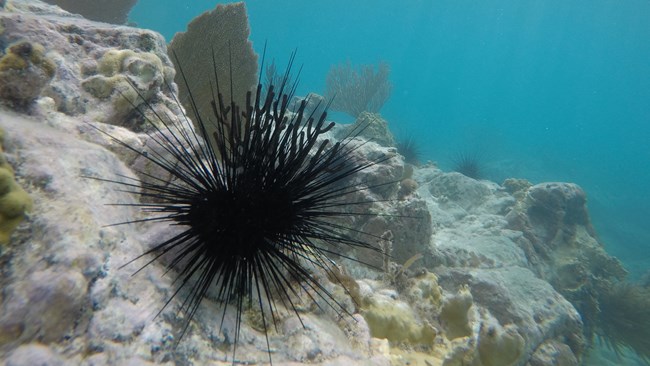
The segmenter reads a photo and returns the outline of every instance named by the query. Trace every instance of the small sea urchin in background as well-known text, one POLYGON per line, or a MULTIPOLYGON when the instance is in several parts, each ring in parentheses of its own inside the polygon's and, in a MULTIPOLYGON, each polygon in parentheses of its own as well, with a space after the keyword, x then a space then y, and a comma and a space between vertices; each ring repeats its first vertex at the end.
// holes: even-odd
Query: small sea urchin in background
POLYGON ((482 179, 483 175, 480 159, 477 153, 473 153, 465 151, 460 151, 453 159, 453 171, 460 173, 470 178, 477 179, 482 179))
POLYGON ((398 153, 404 156, 405 162, 416 166, 420 164, 421 156, 421 151, 420 147, 415 140, 413 136, 407 136, 398 140, 396 148, 397 146, 398 153))
POLYGON ((635 284, 625 283, 616 283, 601 292, 599 300, 599 316, 597 330, 599 336, 619 357, 623 350, 627 348, 636 353, 646 364, 650 364, 650 289, 635 284))
POLYGON ((299 314, 296 309, 299 291, 314 301, 321 300, 340 314, 346 311, 327 289, 314 278, 311 268, 319 268, 330 274, 332 261, 326 256, 338 247, 360 247, 376 250, 374 246, 345 234, 350 229, 339 222, 351 213, 343 210, 346 196, 362 187, 344 182, 354 174, 376 163, 370 161, 358 162, 350 156, 355 148, 349 143, 357 132, 340 142, 333 143, 323 137, 335 124, 326 120, 326 112, 316 116, 305 114, 305 100, 294 114, 287 109, 294 90, 286 90, 291 62, 280 85, 258 86, 255 93, 247 92, 246 105, 241 106, 220 96, 217 72, 210 77, 213 88, 212 108, 208 113, 198 106, 181 68, 193 110, 189 113, 200 131, 196 133, 180 128, 181 121, 169 121, 150 110, 148 115, 156 115, 156 121, 148 120, 154 131, 150 136, 163 152, 145 152, 116 139, 118 143, 143 157, 173 178, 171 182, 140 171, 148 179, 133 183, 111 182, 129 187, 142 187, 141 202, 135 205, 150 216, 128 222, 151 221, 165 222, 182 227, 177 235, 157 244, 137 258, 148 257, 146 266, 163 257, 169 258, 168 269, 177 270, 177 288, 165 306, 177 295, 186 294, 180 309, 184 314, 184 323, 176 340, 183 337, 208 290, 223 306, 222 320, 228 306, 236 307, 236 324, 233 355, 234 360, 242 319, 242 309, 250 305, 257 306, 261 313, 264 333, 275 320, 279 303, 299 314), (208 124, 216 127, 216 132, 203 141, 208 124))

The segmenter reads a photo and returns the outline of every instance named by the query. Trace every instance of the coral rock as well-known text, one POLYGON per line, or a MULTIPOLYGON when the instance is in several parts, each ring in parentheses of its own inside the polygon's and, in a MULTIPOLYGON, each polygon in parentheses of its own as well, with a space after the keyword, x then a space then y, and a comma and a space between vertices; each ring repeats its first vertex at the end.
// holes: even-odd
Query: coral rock
POLYGON ((525 341, 522 336, 518 334, 515 326, 502 327, 495 325, 485 325, 481 327, 479 336, 478 349, 481 361, 483 366, 506 366, 513 365, 522 355, 524 351, 525 341))
POLYGON ((81 87, 93 96, 99 99, 109 99, 113 107, 112 112, 100 120, 108 122, 119 121, 144 103, 149 103, 156 94, 160 92, 163 86, 171 82, 174 75, 174 69, 164 65, 160 58, 153 53, 135 52, 131 50, 109 50, 99 58, 97 69, 98 73, 81 81, 81 87))
MULTIPOLYGON (((13 170, 2 155, 2 147, 0 144, 0 245, 4 244, 8 244, 12 233, 24 218, 25 213, 31 209, 32 205, 32 200, 25 190, 16 183, 13 170)), ((0 133, 4 136, 4 130, 0 133)), ((3 138, 0 138, 1 145, 3 138)))
MULTIPOLYGON (((34 0, 13 0, 10 7, 0 13, 0 22, 4 28, 2 35, 7 42, 25 41, 34 44, 40 44, 47 52, 45 57, 55 64, 56 74, 37 92, 33 90, 31 98, 46 97, 52 98, 55 110, 71 115, 87 115, 89 120, 109 121, 119 126, 127 123, 112 117, 124 118, 127 106, 122 105, 116 106, 114 98, 101 98, 96 96, 97 93, 106 95, 114 92, 113 87, 119 81, 124 81, 126 77, 142 90, 152 88, 143 94, 148 96, 155 95, 157 104, 171 104, 171 92, 162 87, 162 80, 173 78, 173 65, 167 56, 164 38, 158 33, 147 30, 90 21, 68 13, 56 7, 34 0), (121 57, 115 57, 113 80, 97 83, 90 88, 87 84, 92 77, 109 77, 101 72, 107 70, 106 66, 98 67, 106 61, 103 56, 116 54, 121 57), (133 57, 138 59, 136 63, 130 61, 133 57), (113 111, 116 107, 121 110, 113 111)), ((42 71, 39 84, 43 84, 44 77, 50 75, 49 66, 42 71)), ((115 6, 114 2, 110 2, 110 6, 115 6)))
POLYGON ((5 366, 26 366, 30 365, 47 366, 61 366, 65 365, 64 359, 51 349, 49 347, 37 343, 33 344, 28 344, 20 347, 11 352, 5 361, 5 366))
POLYGON ((558 341, 550 340, 540 345, 535 351, 528 362, 527 366, 545 366, 552 365, 573 366, 577 366, 580 364, 572 352, 569 346, 558 341))
POLYGON ((474 315, 470 319, 471 338, 475 339, 479 345, 479 357, 490 364, 523 364, 542 343, 552 340, 562 342, 568 345, 574 357, 580 358, 585 349, 586 344, 582 331, 581 317, 570 303, 556 292, 548 283, 537 278, 530 270, 518 267, 479 270, 450 269, 439 271, 439 282, 443 288, 459 288, 467 284, 473 300, 474 315), (493 344, 486 348, 501 347, 517 357, 500 359, 498 355, 486 355, 487 350, 480 351, 481 336, 487 344, 493 344), (519 348, 520 336, 523 340, 523 345, 519 348))
POLYGON ((464 286, 459 289, 458 293, 445 299, 440 312, 440 320, 444 325, 446 329, 446 336, 450 341, 456 338, 469 336, 472 334, 472 330, 468 313, 470 308, 473 304, 473 298, 468 287, 464 286))
POLYGON ((582 317, 585 324, 585 334, 589 339, 593 334, 594 327, 599 312, 598 295, 612 283, 624 279, 627 273, 620 262, 606 253, 603 245, 598 239, 589 217, 585 192, 577 184, 552 182, 539 184, 528 188, 522 200, 517 203, 507 215, 508 227, 524 233, 519 242, 533 270, 576 306, 582 317))
POLYGON ((0 99, 4 100, 11 106, 18 109, 26 108, 38 97, 43 89, 53 78, 55 73, 56 67, 55 63, 45 55, 45 50, 43 46, 39 44, 26 41, 20 41, 9 46, 5 51, 5 55, 0 58, 0 99))
POLYGON ((398 343, 405 342, 415 345, 424 345, 431 346, 436 335, 436 330, 429 324, 418 320, 415 314, 412 310, 406 303, 395 300, 383 294, 378 294, 366 300, 369 304, 363 314, 364 317, 368 323, 372 337, 385 338, 392 342, 398 343))
POLYGON ((0 318, 0 327, 5 328, 7 324, 14 324, 16 318, 22 319, 22 331, 18 338, 10 341, 38 340, 45 343, 56 342, 60 340, 73 329, 74 324, 79 319, 82 307, 85 303, 85 296, 88 283, 81 274, 73 271, 47 270, 33 273, 27 278, 10 287, 7 301, 4 305, 3 314, 12 315, 0 318), (25 304, 31 304, 27 308, 25 304))
POLYGON ((395 147, 395 141, 394 137, 388 128, 388 122, 377 113, 362 112, 353 124, 346 126, 347 128, 338 130, 337 134, 337 138, 341 139, 352 131, 354 131, 360 127, 357 126, 364 126, 364 130, 362 131, 360 136, 367 140, 372 141, 382 146, 389 147, 395 147))

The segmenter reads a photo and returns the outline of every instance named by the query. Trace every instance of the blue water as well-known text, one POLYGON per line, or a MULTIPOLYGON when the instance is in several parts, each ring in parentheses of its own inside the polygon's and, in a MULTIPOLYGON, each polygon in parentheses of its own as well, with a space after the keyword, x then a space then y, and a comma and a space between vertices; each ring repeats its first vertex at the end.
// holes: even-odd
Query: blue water
MULTIPOLYGON (((483 157, 487 177, 498 182, 507 177, 525 178, 535 183, 546 181, 567 181, 579 183, 587 192, 593 222, 608 252, 622 260, 631 273, 632 280, 648 270, 650 259, 650 231, 646 222, 650 216, 650 146, 650 1, 646 0, 546 0, 446 1, 322 0, 316 1, 258 0, 246 2, 255 50, 261 53, 265 41, 269 42, 268 53, 282 64, 293 49, 298 48, 298 63, 304 65, 298 94, 324 93, 325 77, 330 66, 349 60, 354 64, 375 64, 382 59, 390 64, 393 93, 381 112, 397 135, 413 135, 421 145, 425 160, 437 161, 443 168, 449 169, 453 156, 460 151, 476 152, 483 157)), ((140 0, 130 16, 139 26, 158 30, 169 40, 195 16, 214 7, 214 0, 194 0, 190 6, 171 0, 140 0)), ((337 113, 335 120, 349 122, 351 118, 337 113)))

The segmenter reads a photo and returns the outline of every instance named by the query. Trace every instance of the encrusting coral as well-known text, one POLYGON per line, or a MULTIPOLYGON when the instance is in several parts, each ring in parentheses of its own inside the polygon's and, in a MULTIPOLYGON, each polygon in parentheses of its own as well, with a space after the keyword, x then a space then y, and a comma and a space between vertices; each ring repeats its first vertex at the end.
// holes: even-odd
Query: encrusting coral
POLYGON ((418 322, 409 306, 403 302, 387 301, 375 299, 363 313, 371 332, 372 336, 378 338, 385 338, 392 342, 400 343, 405 342, 414 345, 421 345, 432 346, 437 333, 434 327, 426 322, 422 323, 418 322))
POLYGON ((6 101, 9 106, 15 109, 23 109, 29 106, 35 100, 46 85, 51 81, 55 74, 56 70, 56 64, 45 55, 45 50, 43 46, 39 44, 26 41, 19 41, 10 45, 6 48, 5 53, 0 59, 0 99, 6 101))
MULTIPOLYGON (((426 272, 424 276, 420 276, 416 279, 407 279, 405 275, 404 282, 400 284, 405 286, 404 293, 408 302, 397 299, 397 295, 393 290, 377 288, 362 290, 362 314, 368 324, 372 336, 376 338, 384 338, 396 345, 406 344, 404 345, 431 347, 437 335, 438 331, 429 320, 433 318, 428 310, 438 307, 441 294, 434 275, 426 272), (418 302, 425 311, 415 311, 411 306, 418 302)), ((366 283, 372 287, 378 284, 366 283)))
POLYGON ((522 336, 518 334, 516 327, 512 326, 489 325, 481 324, 478 341, 478 349, 479 357, 483 366, 507 366, 512 365, 517 361, 524 351, 525 341, 522 336))
POLYGON ((507 178, 509 179, 505 179, 502 185, 508 193, 512 194, 518 202, 524 199, 529 188, 532 187, 532 183, 531 183, 525 179, 507 178))
POLYGON ((0 129, 0 245, 4 245, 8 244, 12 233, 24 218, 25 212, 30 210, 32 205, 32 201, 28 194, 15 182, 13 170, 2 154, 2 145, 4 138, 4 132, 0 129))
POLYGON ((411 195, 416 191, 418 187, 418 183, 415 180, 407 178, 408 179, 403 179, 400 183, 400 188, 398 192, 398 199, 402 200, 411 195))
POLYGON ((98 61, 96 70, 97 74, 84 79, 81 84, 84 90, 99 99, 110 99, 114 108, 112 115, 106 117, 106 122, 120 118, 131 112, 139 105, 150 100, 165 84, 169 85, 173 79, 175 73, 174 69, 169 66, 164 65, 160 58, 153 53, 143 52, 137 52, 130 50, 113 50, 106 51, 98 61))
POLYGON ((470 336, 472 333, 470 322, 468 316, 468 312, 473 303, 473 298, 468 286, 461 287, 457 294, 445 300, 441 308, 440 319, 446 329, 446 335, 449 340, 461 337, 470 336))

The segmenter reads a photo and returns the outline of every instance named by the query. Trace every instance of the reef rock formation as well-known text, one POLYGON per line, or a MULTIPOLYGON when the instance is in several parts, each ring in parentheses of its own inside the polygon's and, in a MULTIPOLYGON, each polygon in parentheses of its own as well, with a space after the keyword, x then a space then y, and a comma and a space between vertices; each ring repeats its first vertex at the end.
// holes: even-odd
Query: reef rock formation
POLYGON ((13 108, 22 109, 27 107, 38 97, 42 90, 50 81, 54 76, 56 66, 52 60, 45 56, 44 49, 40 44, 23 41, 19 41, 8 46, 0 60, 0 100, 3 100, 13 108))
POLYGON ((337 135, 338 138, 342 138, 351 132, 349 131, 360 126, 368 126, 362 131, 362 136, 367 139, 373 141, 382 146, 392 147, 396 145, 394 137, 388 128, 388 122, 381 117, 378 113, 362 112, 357 116, 354 124, 350 125, 348 129, 340 129, 337 135))
MULTIPOLYGON (((206 298, 196 312, 188 334, 175 346, 183 314, 178 313, 183 297, 176 298, 156 317, 175 287, 163 264, 155 262, 133 276, 143 263, 127 264, 162 238, 178 232, 176 227, 150 222, 116 226, 107 226, 141 217, 127 204, 136 202, 137 196, 96 178, 130 180, 138 170, 158 177, 160 173, 97 129, 153 153, 160 152, 145 132, 148 128, 137 109, 145 98, 156 114, 185 121, 165 84, 173 81, 174 73, 162 36, 150 31, 91 22, 35 0, 14 0, 0 14, 4 30, 0 37, 3 43, 26 42, 43 45, 44 55, 56 65, 56 73, 31 98, 30 107, 19 112, 0 107, 0 126, 7 132, 3 147, 17 179, 33 200, 32 211, 0 250, 0 361, 9 364, 77 364, 81 365, 168 364, 232 364, 231 344, 238 320, 233 307, 226 312, 220 334, 222 304, 206 298), (134 95, 125 86, 139 90, 134 95)), ((624 269, 603 251, 589 223, 584 192, 572 184, 552 183, 533 186, 517 180, 503 186, 426 166, 415 168, 406 164, 393 148, 366 139, 389 135, 385 128, 350 141, 350 159, 357 161, 381 161, 345 183, 363 187, 348 199, 368 203, 361 215, 351 214, 346 225, 370 234, 384 254, 352 251, 333 258, 331 274, 315 268, 312 274, 353 316, 339 320, 325 305, 300 307, 301 323, 295 314, 278 303, 276 326, 267 333, 275 364, 353 365, 427 364, 437 366, 578 365, 585 350, 590 302, 582 295, 598 292, 600 282, 623 277, 624 269), (357 265, 344 257, 354 255, 372 266, 357 265)), ((237 355, 247 362, 267 362, 266 337, 260 326, 261 314, 252 309, 243 313, 237 355)), ((349 127, 341 126, 327 133, 332 141, 349 127)), ((178 128, 192 129, 190 122, 178 128)), ((312 304, 306 293, 304 304, 312 304)))
MULTIPOLYGON (((0 38, 4 44, 34 44, 30 58, 40 55, 41 62, 33 62, 31 84, 37 85, 29 94, 29 101, 41 97, 50 97, 57 111, 70 115, 84 115, 93 120, 114 123, 129 114, 139 115, 133 110, 142 102, 128 84, 137 85, 137 91, 150 101, 154 98, 161 113, 168 108, 177 108, 170 100, 171 92, 165 88, 165 82, 173 81, 174 73, 173 65, 167 56, 164 38, 158 33, 137 28, 119 27, 87 20, 38 1, 13 0, 7 10, 0 12, 1 31, 0 38), (40 77, 34 72, 43 69, 40 77), (121 96, 126 93, 129 100, 121 96)), ((0 98, 11 99, 2 92, 0 98)))
POLYGON ((583 333, 581 317, 570 302, 561 296, 553 286, 538 277, 526 254, 524 233, 513 229, 506 217, 519 201, 496 183, 475 180, 458 173, 444 173, 433 166, 416 169, 413 178, 419 183, 418 194, 427 201, 434 227, 432 238, 432 260, 422 262, 438 275, 440 286, 449 294, 464 288, 471 294, 472 302, 464 332, 458 332, 458 326, 445 325, 444 316, 439 319, 443 335, 446 331, 452 348, 445 358, 445 365, 459 365, 470 360, 482 365, 523 365, 551 344, 565 344, 561 358, 573 360, 566 365, 577 365, 585 350, 586 343, 583 333), (508 340, 488 340, 500 334, 507 336, 508 340), (508 351, 497 351, 498 347, 505 347, 508 351), (492 355, 485 353, 490 349, 496 353, 492 355), (499 346, 484 346, 496 342, 499 346), (497 358, 499 353, 505 358, 497 358))
POLYGON ((585 324, 585 334, 591 340, 600 310, 599 298, 608 292, 612 283, 623 281, 627 272, 620 262, 606 253, 591 224, 586 204, 587 200, 585 193, 577 184, 550 182, 522 188, 519 193, 521 198, 506 216, 508 227, 524 234, 519 241, 520 247, 524 252, 531 268, 541 278, 547 281, 579 310, 585 324))
MULTIPOLYGON (((175 228, 164 225, 105 226, 136 218, 137 214, 129 206, 106 206, 111 203, 133 204, 135 196, 91 177, 127 180, 135 176, 131 168, 150 173, 155 167, 146 166, 96 127, 130 144, 155 151, 136 108, 139 102, 127 103, 114 96, 132 97, 123 87, 125 82, 139 90, 157 114, 181 118, 181 108, 169 101, 169 90, 162 88, 163 81, 173 75, 162 37, 150 31, 91 22, 36 1, 16 0, 8 11, 0 11, 0 19, 4 25, 3 42, 27 41, 41 44, 57 66, 56 75, 35 98, 28 115, 15 113, 0 107, 0 125, 6 132, 5 152, 35 203, 32 212, 0 252, 3 275, 0 281, 0 362, 10 364, 34 364, 46 359, 52 364, 116 365, 130 364, 219 363, 232 364, 229 340, 234 338, 236 314, 229 310, 224 320, 224 333, 219 333, 221 318, 213 316, 222 305, 206 300, 197 315, 192 332, 175 349, 174 342, 181 319, 177 312, 180 302, 171 303, 159 316, 155 317, 174 288, 161 266, 148 266, 136 277, 131 276, 140 266, 120 267, 146 250, 148 245, 175 228)), ((307 309, 301 316, 305 328, 287 309, 279 309, 278 332, 269 334, 276 362, 326 362, 342 364, 389 364, 385 349, 371 339, 365 320, 360 315, 339 328, 333 315, 307 309), (348 340, 354 336, 354 347, 348 340)), ((250 311, 245 316, 237 354, 250 362, 265 362, 268 358, 264 333, 257 328, 259 316, 250 311)), ((328 280, 326 274, 316 272, 315 276, 344 303, 354 304, 343 289, 328 280)))

